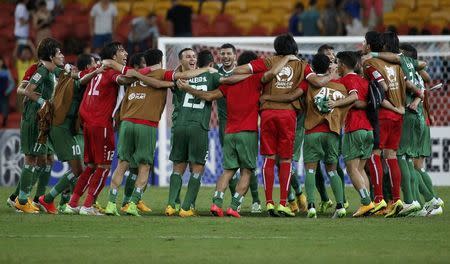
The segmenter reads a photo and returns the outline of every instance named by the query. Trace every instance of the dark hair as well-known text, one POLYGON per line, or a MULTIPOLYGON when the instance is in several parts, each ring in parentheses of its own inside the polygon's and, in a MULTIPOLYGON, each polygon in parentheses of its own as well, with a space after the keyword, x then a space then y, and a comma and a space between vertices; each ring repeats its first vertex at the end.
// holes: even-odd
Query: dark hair
POLYGON ((338 52, 336 56, 339 60, 340 62, 346 66, 351 69, 354 69, 356 66, 357 62, 357 58, 354 51, 343 51, 342 52, 338 52))
POLYGON ((178 54, 178 57, 181 61, 182 57, 182 53, 186 51, 190 50, 194 51, 193 50, 192 48, 185 48, 181 50, 178 54))
POLYGON ((257 54, 251 51, 245 51, 241 53, 241 54, 238 58, 237 62, 238 66, 245 65, 243 64, 247 64, 253 60, 257 59, 258 58, 257 54))
POLYGON ((400 46, 401 51, 402 49, 403 54, 414 59, 416 59, 418 58, 417 51, 415 47, 409 44, 405 43, 401 45, 400 46))
POLYGON ((371 51, 376 52, 381 52, 383 48, 383 42, 381 37, 379 33, 375 31, 368 31, 365 35, 365 39, 367 44, 371 46, 370 47, 371 51))
POLYGON ((277 55, 296 55, 298 52, 298 47, 292 35, 293 34, 288 33, 286 34, 280 35, 275 38, 274 43, 274 48, 275 50, 277 55))
POLYGON ((158 64, 162 62, 163 53, 161 50, 157 49, 150 49, 145 52, 145 59, 148 66, 152 66, 158 64))
POLYGON ((331 63, 329 57, 323 54, 316 54, 313 56, 312 63, 312 67, 315 72, 319 74, 323 74, 326 73, 329 67, 330 63, 331 63))
POLYGON ((198 53, 198 61, 197 63, 199 68, 204 67, 206 67, 209 63, 214 62, 214 58, 212 54, 209 50, 203 50, 198 53))
POLYGON ((36 7, 40 8, 41 7, 45 6, 46 8, 47 4, 45 0, 41 0, 37 2, 36 7))
POLYGON ((32 50, 30 46, 28 45, 24 45, 23 47, 22 45, 21 52, 24 50, 27 50, 31 52, 32 54, 32 50))
POLYGON ((304 4, 301 2, 297 2, 295 5, 295 9, 299 9, 304 10, 304 4))
POLYGON ((102 60, 107 59, 113 59, 114 56, 122 45, 120 42, 111 42, 107 44, 101 49, 100 54, 99 54, 102 60))
POLYGON ((61 48, 61 44, 56 40, 52 38, 45 38, 40 42, 38 47, 37 52, 38 59, 46 61, 51 61, 51 57, 55 56, 57 52, 57 50, 61 48))
POLYGON ((89 54, 82 54, 78 56, 77 61, 77 66, 78 70, 82 71, 88 68, 87 67, 87 66, 92 63, 93 56, 89 54))
POLYGON ((317 1, 318 0, 310 0, 309 2, 309 6, 313 6, 316 5, 317 1))
POLYGON ((384 50, 394 53, 398 54, 399 52, 399 40, 397 34, 393 32, 387 31, 382 34, 382 38, 384 43, 384 50))
POLYGON ((321 45, 318 49, 317 53, 322 54, 324 54, 326 50, 330 50, 328 49, 334 50, 334 47, 331 46, 327 44, 323 44, 325 45, 321 45))
POLYGON ((129 62, 129 66, 133 67, 137 65, 138 66, 139 66, 142 58, 144 57, 144 53, 140 52, 134 54, 130 57, 129 62))
POLYGON ((398 33, 397 28, 393 25, 389 25, 386 29, 386 31, 390 31, 393 32, 398 33))
POLYGON ((232 49, 234 54, 236 54, 236 50, 235 46, 229 43, 227 43, 223 44, 220 48, 221 49, 230 49, 228 48, 232 49))

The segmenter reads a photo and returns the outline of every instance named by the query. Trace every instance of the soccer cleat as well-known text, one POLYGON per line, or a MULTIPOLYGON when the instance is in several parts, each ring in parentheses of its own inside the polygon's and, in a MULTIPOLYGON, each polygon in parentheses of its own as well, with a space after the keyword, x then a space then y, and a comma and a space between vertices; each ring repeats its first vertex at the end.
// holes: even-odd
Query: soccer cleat
POLYGON ((306 196, 303 193, 299 195, 295 198, 297 198, 297 202, 299 209, 300 212, 306 212, 308 211, 307 206, 306 196))
POLYGON ((233 210, 232 208, 227 208, 226 212, 227 216, 231 216, 236 218, 240 218, 241 217, 239 213, 238 214, 237 210, 233 210))
POLYGON ((105 213, 105 209, 101 207, 101 205, 97 202, 96 201, 93 205, 94 208, 103 215, 105 213))
POLYGON ((441 198, 437 198, 438 203, 440 207, 444 207, 444 202, 441 198))
MULTIPOLYGON (((104 212, 107 215, 116 216, 120 216, 120 214, 118 212, 116 203, 110 202, 110 200, 107 204, 107 205, 104 212)), ((126 209, 125 212, 127 211, 126 209)))
POLYGON ((309 210, 308 208, 307 217, 308 218, 315 218, 313 219, 317 218, 317 216, 316 209, 314 208, 310 208, 309 210))
POLYGON ((133 202, 130 202, 128 205, 128 207, 126 211, 127 214, 130 215, 136 216, 140 216, 139 212, 138 211, 137 205, 133 202))
POLYGON ((66 207, 66 205, 64 204, 62 205, 58 205, 57 207, 58 213, 63 213, 66 207))
POLYGON ((317 212, 318 213, 325 213, 327 210, 333 206, 333 202, 330 200, 323 202, 325 201, 320 202, 317 212))
POLYGON ((429 213, 433 210, 438 208, 439 207, 439 203, 437 199, 433 198, 431 200, 425 203, 423 207, 427 210, 428 214, 429 213))
POLYGON ((269 216, 275 217, 279 217, 279 216, 275 211, 275 206, 271 203, 267 203, 266 205, 266 209, 268 213, 269 216))
POLYGON ((11 199, 9 196, 6 202, 8 204, 6 205, 12 208, 15 208, 15 201, 11 200, 11 199))
POLYGON ((403 204, 401 200, 397 200, 393 205, 392 209, 385 215, 385 218, 389 218, 398 216, 399 212, 403 209, 403 204))
POLYGON ((339 208, 341 209, 336 209, 332 217, 334 219, 338 218, 342 218, 346 216, 346 209, 344 208, 339 208))
POLYGON ((365 215, 369 213, 375 207, 372 201, 367 205, 361 205, 357 210, 352 216, 355 217, 360 217, 365 215))
POLYGON ((432 211, 427 214, 427 216, 434 216, 441 215, 443 214, 443 210, 442 207, 438 207, 437 209, 433 209, 432 211))
POLYGON ((257 202, 256 202, 252 204, 251 209, 251 213, 261 213, 262 211, 261 204, 257 202))
POLYGON ((289 203, 289 207, 292 212, 297 213, 300 211, 298 205, 296 201, 295 200, 290 202, 289 203))
POLYGON ((177 213, 179 212, 181 208, 181 204, 175 204, 175 209, 177 213))
POLYGON ((177 210, 170 205, 168 205, 165 210, 165 215, 168 216, 172 216, 176 214, 177 212, 177 210))
POLYGON ((218 207, 217 205, 213 203, 210 208, 210 211, 213 216, 223 217, 224 216, 222 208, 218 207))
POLYGON ((79 211, 79 214, 82 215, 96 216, 100 216, 103 215, 103 214, 97 211, 93 206, 89 207, 82 206, 79 211))
POLYGON ((53 201, 49 203, 46 203, 44 200, 44 195, 41 195, 39 198, 39 202, 42 209, 46 212, 50 214, 57 214, 57 208, 55 206, 53 201))
POLYGON ((129 203, 127 203, 123 205, 120 210, 121 212, 126 213, 127 208, 128 210, 129 203))
POLYGON ((40 207, 41 207, 39 202, 32 201, 31 199, 28 199, 28 203, 29 203, 34 207, 36 211, 40 211, 40 207))
POLYGON ((348 209, 349 207, 349 202, 347 201, 345 201, 343 205, 345 209, 348 209))
POLYGON ((374 207, 370 212, 373 214, 375 214, 380 211, 386 208, 387 206, 387 204, 383 198, 380 202, 376 203, 374 203, 374 207))
POLYGON ((236 211, 239 213, 241 210, 241 205, 238 206, 236 211))
POLYGON ((196 214, 193 209, 185 210, 184 211, 181 207, 179 214, 180 217, 184 217, 183 218, 196 216, 196 214))
POLYGON ((35 210, 35 209, 30 202, 28 202, 24 205, 21 205, 16 197, 15 208, 21 212, 33 214, 37 214, 39 212, 35 210))
POLYGON ((80 210, 80 206, 75 207, 71 207, 68 202, 64 207, 64 211, 59 211, 63 214, 71 214, 71 215, 75 214, 79 214, 80 210))
POLYGON ((152 212, 152 209, 147 206, 142 200, 139 200, 137 206, 138 210, 142 213, 147 213, 152 212))
POLYGON ((280 204, 279 204, 277 208, 277 211, 278 215, 288 217, 294 217, 295 215, 295 213, 291 211, 292 210, 288 207, 284 206, 280 204))
POLYGON ((421 210, 421 207, 416 204, 417 203, 412 202, 411 204, 407 204, 405 203, 403 204, 403 208, 398 214, 398 216, 406 216, 419 210, 421 210))

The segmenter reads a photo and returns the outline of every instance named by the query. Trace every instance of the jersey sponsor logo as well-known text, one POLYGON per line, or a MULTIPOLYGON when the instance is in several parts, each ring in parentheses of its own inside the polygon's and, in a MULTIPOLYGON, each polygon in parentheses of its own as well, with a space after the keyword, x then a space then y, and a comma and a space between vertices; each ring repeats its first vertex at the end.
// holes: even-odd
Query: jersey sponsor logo
POLYGON ((35 82, 38 82, 42 77, 42 75, 38 73, 35 73, 32 78, 35 82))
POLYGON ((194 77, 190 79, 189 78, 189 83, 202 83, 207 82, 207 78, 204 76, 196 76, 198 77, 194 77))
POLYGON ((292 87, 293 82, 291 81, 293 77, 294 72, 291 66, 284 66, 281 70, 276 76, 276 77, 277 80, 275 84, 276 88, 283 89, 291 89, 292 87))
POLYGON ((389 80, 388 87, 390 90, 394 90, 399 89, 399 83, 395 69, 393 66, 389 66, 385 65, 385 70, 387 74, 388 82, 389 80))
POLYGON ((381 77, 381 74, 377 71, 373 71, 372 74, 375 80, 376 79, 377 79, 381 77))
POLYGON ((129 93, 128 100, 132 101, 130 100, 141 100, 145 99, 146 95, 145 93, 131 93, 130 95, 129 93))

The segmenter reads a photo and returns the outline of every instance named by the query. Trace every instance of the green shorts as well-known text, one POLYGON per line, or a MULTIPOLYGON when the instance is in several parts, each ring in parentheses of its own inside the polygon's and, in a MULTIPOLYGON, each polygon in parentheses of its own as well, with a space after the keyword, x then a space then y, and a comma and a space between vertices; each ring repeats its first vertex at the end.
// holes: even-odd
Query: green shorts
POLYGON ((398 156, 406 155, 410 157, 418 157, 421 151, 422 145, 421 139, 423 138, 425 123, 423 119, 423 116, 412 113, 407 111, 404 116, 402 130, 399 147, 397 151, 398 156))
POLYGON ((430 127, 425 124, 424 126, 424 130, 422 134, 422 137, 420 141, 420 145, 418 153, 419 158, 420 157, 427 157, 431 156, 431 138, 430 127))
POLYGON ((370 156, 372 151, 374 138, 372 131, 362 130, 356 130, 345 134, 344 137, 343 148, 342 148, 344 160, 346 161, 355 159, 359 158, 360 159, 368 159, 370 156))
POLYGON ((154 157, 155 150, 156 146, 157 128, 151 126, 140 124, 133 123, 128 121, 122 121, 120 125, 119 134, 118 147, 117 145, 118 153, 118 159, 126 161, 130 163, 133 161, 137 164, 148 164, 153 165, 154 157))
POLYGON ((37 141, 39 133, 38 128, 38 124, 37 120, 26 120, 22 119, 20 126, 20 141, 21 139, 20 145, 22 153, 26 155, 35 156, 40 156, 48 154, 48 146, 45 144, 38 144, 37 141))
POLYGON ((304 114, 299 114, 297 117, 297 123, 295 135, 294 145, 293 160, 298 162, 300 158, 302 148, 304 140, 305 133, 304 122, 304 114))
POLYGON ((225 134, 224 140, 223 155, 223 169, 237 169, 239 168, 252 169, 252 170, 256 168, 256 164, 258 149, 258 137, 257 132, 249 131, 244 131, 236 133, 225 134))
POLYGON ((330 132, 319 132, 317 133, 305 134, 304 147, 304 163, 314 163, 323 160, 327 164, 337 164, 338 160, 339 152, 339 144, 340 136, 334 133, 330 132))
POLYGON ((52 126, 50 130, 49 137, 49 142, 52 146, 58 158, 58 160, 62 161, 77 160, 82 160, 82 153, 81 148, 77 141, 76 136, 72 135, 72 133, 69 127, 66 122, 59 126, 52 126))
POLYGON ((173 129, 173 136, 172 147, 169 159, 176 163, 189 162, 191 163, 204 165, 208 157, 208 131, 202 128, 200 124, 194 124, 187 126, 175 126, 173 129))

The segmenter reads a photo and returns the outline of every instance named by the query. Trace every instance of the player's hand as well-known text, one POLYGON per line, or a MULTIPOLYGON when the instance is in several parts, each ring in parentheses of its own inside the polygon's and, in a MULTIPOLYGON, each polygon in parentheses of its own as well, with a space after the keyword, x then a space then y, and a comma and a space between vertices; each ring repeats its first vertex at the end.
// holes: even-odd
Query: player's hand
POLYGON ((178 88, 182 90, 187 90, 185 89, 189 87, 189 84, 187 80, 180 79, 179 78, 176 82, 178 88))
POLYGON ((407 106, 407 107, 415 112, 417 112, 418 107, 419 103, 420 102, 416 100, 412 102, 412 103, 407 106))
POLYGON ((212 67, 208 67, 209 74, 210 73, 217 73, 218 71, 218 70, 212 67))
POLYGON ((374 57, 369 53, 370 54, 368 54, 361 56, 361 64, 364 64, 365 61, 370 59, 374 57))
POLYGON ((109 59, 105 59, 101 61, 101 65, 105 67, 103 68, 111 68, 113 63, 113 60, 109 59))
POLYGON ((332 100, 328 100, 327 104, 330 109, 332 109, 336 107, 336 101, 332 100))
POLYGON ((100 74, 100 73, 104 72, 105 68, 105 67, 106 66, 102 65, 96 69, 95 72, 96 74, 100 74))
POLYGON ((403 106, 399 106, 401 107, 397 107, 395 108, 397 113, 402 115, 405 114, 405 107, 403 106))
POLYGON ((261 105, 265 103, 267 101, 268 97, 268 95, 261 95, 259 99, 259 101, 261 105))

